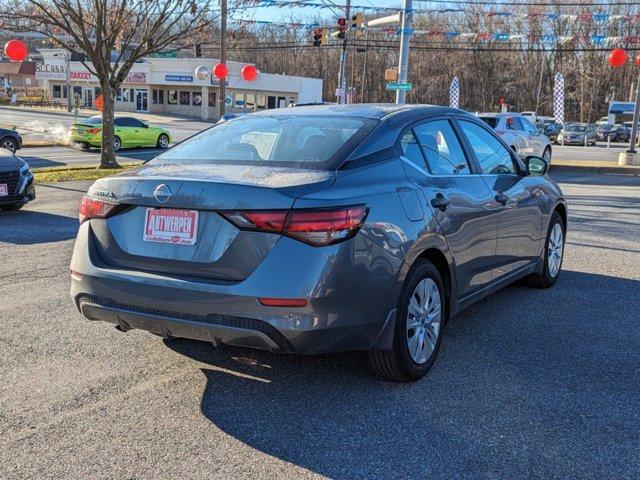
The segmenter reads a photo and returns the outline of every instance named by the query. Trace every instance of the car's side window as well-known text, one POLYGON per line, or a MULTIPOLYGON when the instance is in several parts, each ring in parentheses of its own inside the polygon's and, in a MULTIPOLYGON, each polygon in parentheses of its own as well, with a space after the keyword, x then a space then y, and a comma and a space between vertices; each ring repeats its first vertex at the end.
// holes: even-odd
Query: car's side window
POLYGON ((122 120, 124 119, 120 118, 116 118, 114 121, 114 125, 117 126, 123 126, 122 120))
POLYGON ((509 117, 507 120, 507 125, 510 130, 522 131, 525 129, 524 128, 520 119, 516 117, 509 117))
POLYGON ((475 123, 460 119, 459 123, 471 147, 475 154, 481 169, 482 173, 493 174, 501 174, 518 173, 513 160, 509 151, 494 135, 475 123))
POLYGON ((426 168, 425 160, 422 154, 420 147, 416 138, 412 131, 408 131, 401 137, 401 145, 403 152, 404 156, 417 166, 421 168, 426 168))
POLYGON ((413 129, 427 160, 427 164, 431 173, 437 175, 470 174, 470 169, 465 154, 461 146, 454 130, 448 120, 435 120, 419 125, 413 129))
POLYGON ((530 122, 526 119, 522 119, 522 122, 524 126, 524 130, 529 133, 535 134, 538 133, 538 132, 535 126, 530 122))

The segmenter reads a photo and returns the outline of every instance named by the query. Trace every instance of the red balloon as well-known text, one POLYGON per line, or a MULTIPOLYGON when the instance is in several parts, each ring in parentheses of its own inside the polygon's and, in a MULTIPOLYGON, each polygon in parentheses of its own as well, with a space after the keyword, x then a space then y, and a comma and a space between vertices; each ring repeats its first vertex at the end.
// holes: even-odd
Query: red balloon
POLYGON ((608 62, 613 68, 619 67, 625 64, 628 58, 628 55, 626 51, 618 48, 619 49, 613 49, 610 53, 608 58, 608 62))
POLYGON ((241 77, 246 81, 250 82, 256 80, 257 76, 258 76, 259 72, 255 65, 246 65, 242 68, 241 73, 241 77))
POLYGON ((638 54, 635 59, 635 64, 640 67, 640 54, 638 54))
POLYGON ((215 77, 221 80, 227 77, 229 72, 228 67, 223 63, 219 63, 215 65, 213 69, 213 73, 215 77))
POLYGON ((4 50, 5 55, 12 61, 23 61, 27 58, 28 54, 28 46, 23 42, 19 40, 9 40, 5 45, 4 50))

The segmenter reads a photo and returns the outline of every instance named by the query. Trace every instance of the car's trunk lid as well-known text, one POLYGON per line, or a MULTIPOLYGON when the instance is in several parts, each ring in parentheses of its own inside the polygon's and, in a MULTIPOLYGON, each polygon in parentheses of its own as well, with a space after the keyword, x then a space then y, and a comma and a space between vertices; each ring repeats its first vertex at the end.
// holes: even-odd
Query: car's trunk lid
POLYGON ((220 280, 239 281, 249 276, 265 258, 278 240, 279 235, 239 230, 216 212, 220 211, 290 209, 297 197, 326 187, 334 182, 335 172, 288 168, 240 165, 157 165, 147 164, 129 172, 97 181, 88 192, 93 197, 126 205, 124 210, 106 220, 91 222, 98 253, 106 263, 123 267, 164 273, 205 277, 220 280), (161 243, 156 235, 149 235, 154 225, 162 228, 173 223, 179 227, 180 235, 161 237, 166 243, 161 243), (166 219, 181 214, 182 224, 166 219), (180 213, 175 210, 188 210, 190 213, 180 213), (158 223, 158 216, 164 217, 158 223))

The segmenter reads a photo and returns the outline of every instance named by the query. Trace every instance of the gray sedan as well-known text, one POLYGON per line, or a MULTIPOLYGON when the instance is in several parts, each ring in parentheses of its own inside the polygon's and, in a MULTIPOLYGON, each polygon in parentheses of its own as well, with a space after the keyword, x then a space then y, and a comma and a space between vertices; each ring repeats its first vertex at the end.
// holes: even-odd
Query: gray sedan
POLYGON ((559 187, 546 174, 548 163, 540 157, 519 158, 482 120, 458 110, 429 106, 353 105, 303 107, 255 113, 208 129, 135 169, 95 182, 81 202, 79 231, 71 263, 71 297, 85 318, 110 322, 123 332, 141 328, 166 338, 181 337, 297 354, 365 350, 375 371, 387 379, 405 381, 420 379, 434 363, 448 318, 485 296, 523 277, 537 289, 553 286, 561 271, 568 208, 559 187))

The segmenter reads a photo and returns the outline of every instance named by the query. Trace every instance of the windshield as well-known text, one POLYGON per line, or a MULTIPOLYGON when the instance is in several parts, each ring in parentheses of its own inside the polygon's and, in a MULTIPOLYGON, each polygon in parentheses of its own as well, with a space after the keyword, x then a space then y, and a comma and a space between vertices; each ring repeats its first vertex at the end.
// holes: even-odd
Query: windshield
POLYGON ((605 124, 600 126, 600 130, 611 130, 615 128, 617 128, 618 127, 611 124, 605 124))
POLYGON ((345 153, 359 143, 372 128, 376 121, 361 118, 322 116, 259 116, 247 115, 215 126, 187 140, 153 159, 151 163, 176 163, 199 164, 233 163, 281 166, 291 166, 300 165, 306 168, 321 168, 329 167, 330 160, 339 153, 345 153))
POLYGON ((494 117, 480 117, 480 119, 484 121, 486 123, 492 128, 494 129, 497 127, 498 123, 498 118, 494 117))
POLYGON ((78 123, 81 123, 87 125, 98 125, 102 124, 102 118, 100 115, 96 115, 82 120, 78 123))
POLYGON ((565 127, 565 130, 568 132, 584 133, 586 131, 586 127, 585 126, 577 125, 570 125, 565 127))

